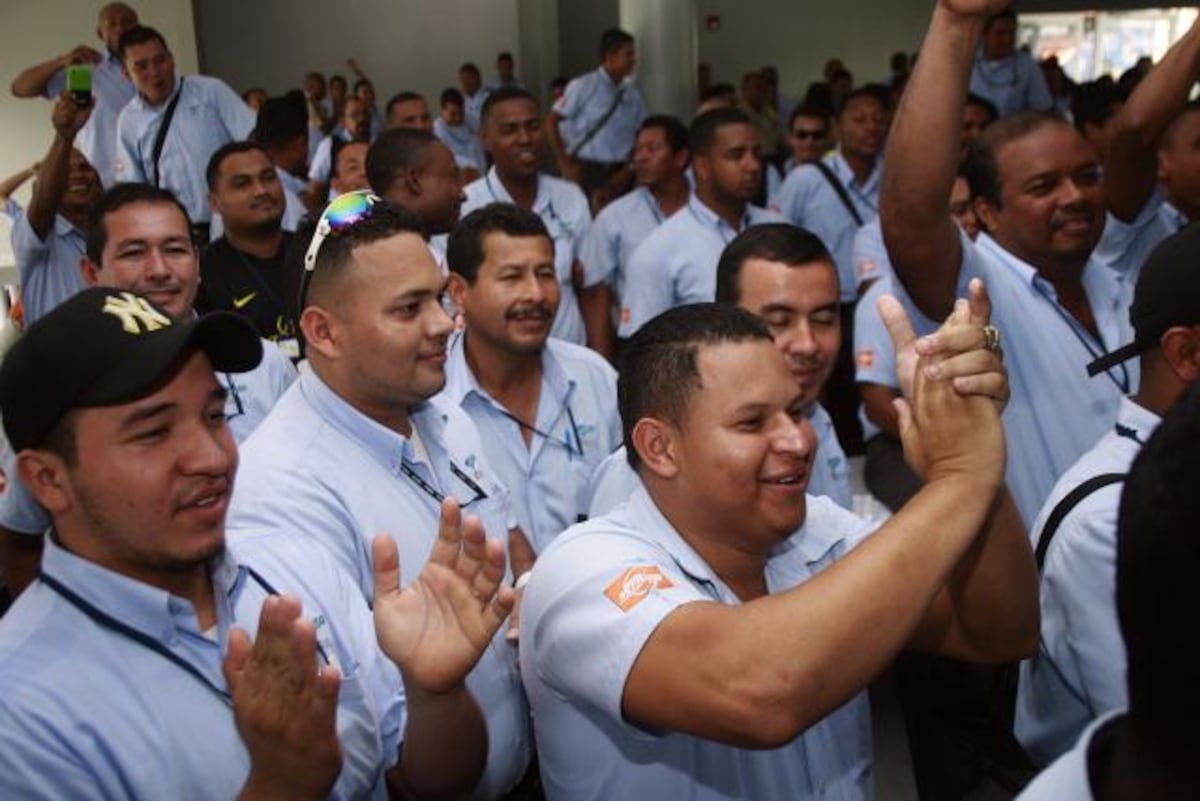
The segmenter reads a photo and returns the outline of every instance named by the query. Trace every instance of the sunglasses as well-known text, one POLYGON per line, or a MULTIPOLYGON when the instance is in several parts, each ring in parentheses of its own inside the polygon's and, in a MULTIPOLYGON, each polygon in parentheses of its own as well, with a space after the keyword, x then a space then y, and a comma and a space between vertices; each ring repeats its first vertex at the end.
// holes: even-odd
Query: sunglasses
POLYGON ((812 130, 800 129, 792 132, 792 136, 800 140, 814 140, 826 138, 827 133, 824 129, 816 130, 812 130))
POLYGON ((385 201, 368 190, 356 190, 339 196, 329 203, 319 219, 312 238, 304 257, 304 270, 298 291, 299 309, 304 309, 307 290, 314 270, 321 247, 331 234, 346 230, 370 216, 374 207, 385 201))

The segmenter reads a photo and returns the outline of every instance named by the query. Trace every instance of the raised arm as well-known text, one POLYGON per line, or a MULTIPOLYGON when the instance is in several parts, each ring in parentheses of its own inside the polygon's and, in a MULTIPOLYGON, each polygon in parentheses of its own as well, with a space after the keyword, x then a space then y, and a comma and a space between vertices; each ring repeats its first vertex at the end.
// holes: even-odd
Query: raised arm
POLYGON ((87 45, 79 45, 68 52, 49 60, 25 69, 14 78, 10 88, 13 95, 19 98, 28 98, 37 97, 44 94, 51 80, 58 71, 72 65, 87 64, 97 64, 101 59, 100 53, 87 45))
POLYGON ((1120 220, 1129 222, 1135 219, 1153 191, 1157 181, 1157 149, 1160 138, 1187 101, 1191 88, 1200 77, 1200 20, 1198 20, 1141 82, 1111 122, 1111 136, 1104 166, 1109 211, 1120 220))
POLYGON ((51 231, 60 202, 67 185, 71 154, 75 136, 87 121, 92 108, 77 106, 65 90, 55 102, 52 114, 52 121, 55 133, 50 148, 41 163, 26 216, 33 231, 43 242, 51 231))
POLYGON ((920 56, 896 112, 887 148, 880 205, 884 241, 898 277, 920 310, 933 319, 944 319, 951 313, 962 256, 959 234, 949 214, 949 200, 960 152, 961 121, 976 47, 987 15, 1008 5, 1008 0, 941 0, 936 4, 920 56))
POLYGON ((919 372, 912 410, 902 427, 908 445, 920 451, 929 466, 926 484, 909 503, 849 555, 795 589, 737 606, 700 602, 680 606, 661 623, 644 646, 626 682, 621 703, 626 718, 654 727, 676 730, 745 747, 776 747, 789 741, 861 691, 912 638, 930 606, 982 529, 1001 485, 1004 461, 1004 439, 996 406, 986 397, 958 395, 951 380, 929 379, 919 372))

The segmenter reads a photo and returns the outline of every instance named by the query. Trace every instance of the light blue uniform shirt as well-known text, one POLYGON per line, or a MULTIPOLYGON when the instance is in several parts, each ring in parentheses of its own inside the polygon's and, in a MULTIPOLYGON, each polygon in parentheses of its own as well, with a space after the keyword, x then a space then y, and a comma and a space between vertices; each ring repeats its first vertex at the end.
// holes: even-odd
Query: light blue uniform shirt
POLYGON ((478 384, 465 356, 465 339, 470 332, 452 339, 447 366, 447 384, 441 396, 462 408, 478 428, 487 459, 511 493, 516 521, 539 554, 560 532, 587 516, 593 469, 622 442, 622 434, 616 399, 616 373, 602 357, 586 348, 550 338, 542 351, 542 375, 536 418, 531 422, 535 430, 527 445, 522 426, 478 384))
POLYGON ((559 126, 567 153, 576 158, 609 164, 628 161, 638 129, 647 115, 645 101, 638 87, 628 77, 618 85, 601 66, 570 81, 563 94, 553 107, 553 111, 563 119, 559 126), (597 126, 615 102, 616 107, 608 118, 585 143, 584 138, 597 126))
POLYGON ((880 219, 877 215, 873 220, 865 224, 856 232, 852 247, 852 261, 854 269, 856 291, 861 292, 864 284, 878 279, 889 278, 894 274, 883 238, 880 219))
POLYGON ((1046 84, 1040 68, 1029 53, 1020 50, 1000 61, 986 60, 981 49, 976 54, 969 82, 969 91, 985 98, 993 103, 1001 117, 1023 110, 1048 111, 1054 107, 1054 102, 1046 84))
MULTIPOLYGON (((1127 706, 1126 653, 1119 626, 1115 600, 1117 521, 1123 482, 1101 488, 1082 500, 1062 521, 1047 550, 1041 581, 1041 638, 1036 656, 1021 663, 1014 733, 1037 764, 1046 764, 1068 750, 1090 722, 1102 713, 1127 706)), ((1030 532, 1034 548, 1052 510, 1070 492, 1089 478, 1106 473, 1127 473, 1141 446, 1160 424, 1160 417, 1125 397, 1115 423, 1128 433, 1121 435, 1114 426, 1055 485, 1030 532)))
POLYGON ((1123 277, 1125 288, 1131 297, 1144 263, 1156 247, 1163 241, 1186 226, 1187 222, 1177 210, 1163 199, 1161 191, 1155 190, 1135 219, 1129 222, 1122 221, 1111 214, 1107 215, 1103 238, 1092 254, 1092 259, 1120 273, 1123 277))
MULTIPOLYGON (((560 288, 560 302, 551 332, 552 336, 581 345, 586 344, 586 334, 572 279, 573 264, 580 258, 581 249, 592 223, 590 208, 587 200, 577 185, 541 173, 538 178, 538 189, 532 211, 541 218, 553 239, 555 252, 555 266, 560 288)), ((467 185, 464 190, 467 199, 460 210, 462 217, 479 208, 495 202, 514 203, 493 166, 485 176, 467 185)), ((589 286, 596 282, 584 282, 589 286)))
POLYGON ((238 734, 222 669, 230 629, 236 626, 255 636, 262 604, 274 589, 301 597, 305 615, 313 620, 321 650, 342 675, 336 720, 345 763, 331 798, 385 797, 381 771, 395 762, 404 722, 404 701, 398 671, 377 653, 370 613, 342 574, 330 566, 321 549, 279 537, 269 547, 280 556, 263 565, 233 549, 211 566, 218 626, 214 636, 200 630, 192 603, 77 557, 47 537, 42 570, 82 600, 74 604, 44 581, 34 581, 0 622, 0 677, 6 690, 0 698, 0 797, 17 799, 142 798, 233 799, 249 775, 250 757, 238 734), (96 618, 97 611, 132 629, 194 668, 204 681, 164 655, 96 618), (253 563, 257 579, 245 565, 253 563))
MULTIPOLYGON (((172 97, 179 92, 182 80, 182 93, 167 135, 159 162, 160 185, 174 192, 194 222, 208 222, 211 217, 205 171, 211 155, 224 144, 248 138, 256 119, 254 112, 221 80, 207 76, 191 75, 185 79, 177 78, 172 97)), ((170 98, 157 106, 149 106, 140 95, 130 100, 118 118, 119 156, 116 170, 117 180, 151 183, 155 174, 152 159, 154 142, 170 98)))
POLYGON ((38 238, 25 214, 12 221, 11 244, 21 283, 25 325, 30 325, 64 301, 86 288, 80 268, 80 262, 85 253, 86 241, 84 234, 65 218, 56 214, 51 227, 44 241, 38 238))
POLYGON ((1138 390, 1139 365, 1133 360, 1090 379, 1085 366, 1099 356, 1134 339, 1128 313, 1129 296, 1118 273, 1093 260, 1085 267, 1082 282, 1103 341, 1098 341, 1059 304, 1053 286, 1037 274, 1035 268, 1011 255, 984 233, 973 245, 964 234, 961 238, 963 261, 959 284, 976 275, 982 276, 991 298, 994 324, 1000 329, 1012 396, 1003 416, 1008 454, 1006 480, 1026 524, 1032 521, 1059 477, 1111 426, 1122 397, 1138 390))
MULTIPOLYGON (((470 128, 477 133, 480 130, 482 109, 484 103, 491 93, 490 88, 484 87, 478 90, 474 95, 467 95, 464 91, 464 116, 467 123, 470 128)), ((480 170, 484 166, 480 164, 480 170)))
MULTIPOLYGON (((258 366, 251 371, 244 373, 215 372, 215 376, 227 393, 225 408, 226 419, 236 442, 242 443, 267 415, 277 400, 284 394, 296 377, 296 370, 291 361, 273 342, 262 340, 263 357, 258 366)), ((7 491, 0 495, 0 526, 14 532, 38 536, 51 526, 50 517, 27 490, 17 475, 15 458, 1 430, 0 440, 4 440, 3 455, 3 468, 9 479, 7 491)))
MULTIPOLYGON (((241 449, 241 464, 229 516, 230 541, 238 543, 246 536, 268 531, 317 540, 356 583, 363 598, 369 602, 373 595, 371 540, 380 533, 390 534, 397 544, 406 585, 426 561, 437 536, 440 504, 404 468, 438 492, 458 499, 465 513, 479 516, 489 537, 506 542, 510 521, 508 492, 489 469, 473 423, 459 408, 434 397, 409 415, 423 447, 366 417, 331 390, 307 364, 302 364, 299 378, 241 449)), ((488 763, 476 797, 493 800, 505 792, 524 774, 532 752, 527 707, 517 673, 514 648, 505 641, 503 626, 466 681, 483 711, 489 735, 488 763)))
MULTIPOLYGON (((810 419, 817 437, 817 451, 813 459, 806 493, 813 496, 826 496, 846 510, 852 510, 853 500, 849 474, 849 464, 838 439, 830 415, 820 404, 815 404, 810 419)), ((636 473, 628 464, 626 447, 622 446, 605 458, 596 468, 591 479, 592 492, 588 508, 588 517, 598 517, 608 513, 629 499, 641 483, 636 473)))
MULTIPOLYGON (((840 199, 837 192, 816 166, 802 165, 787 176, 779 192, 774 206, 786 219, 818 236, 833 256, 838 272, 842 303, 852 303, 857 296, 857 280, 853 255, 854 236, 860 226, 840 199)), ((839 151, 833 151, 821 159, 843 186, 864 224, 878 216, 879 194, 882 178, 882 158, 878 159, 871 173, 862 185, 857 184, 853 172, 839 151)))
POLYGON ((455 156, 460 165, 464 159, 477 170, 482 172, 487 166, 485 154, 478 136, 472 128, 465 122, 456 126, 452 126, 439 116, 433 122, 433 131, 435 135, 455 156))
MULTIPOLYGON (((871 726, 865 690, 781 749, 746 750, 680 733, 651 731, 627 721, 622 714, 622 695, 633 665, 655 629, 677 608, 696 601, 737 605, 741 602, 665 519, 643 487, 638 488, 626 506, 564 532, 538 559, 523 599, 521 663, 536 726, 541 773, 548 801, 597 801, 601 799, 713 800, 720 799, 865 799, 873 797, 871 726)), ((825 499, 808 497, 807 522, 769 557, 765 570, 768 592, 780 593, 806 582, 859 544, 871 532, 871 525, 825 499)))
POLYGON ((786 222, 778 213, 751 205, 747 206, 738 230, 731 226, 693 194, 686 205, 661 224, 634 249, 629 259, 622 304, 619 335, 627 339, 647 322, 662 312, 680 305, 714 301, 716 288, 716 268, 724 247, 748 226, 772 222, 786 222))
POLYGON ((1092 801, 1095 797, 1090 781, 1089 755, 1094 741, 1099 737, 1110 735, 1112 726, 1120 726, 1124 719, 1124 712, 1110 712, 1090 724, 1079 739, 1069 751, 1033 779, 1017 797, 1017 801, 1092 801))
MULTIPOLYGON (((117 130, 117 120, 121 111, 136 95, 136 91, 123 69, 120 59, 111 53, 105 53, 101 61, 92 67, 92 92, 93 102, 91 114, 87 122, 76 136, 75 144, 97 171, 104 187, 111 188, 117 181, 116 166, 119 148, 117 130)), ((49 99, 55 99, 66 87, 66 69, 61 69, 52 76, 43 93, 49 99)))
POLYGON ((603 281, 612 286, 619 300, 623 297, 626 271, 635 248, 664 221, 666 216, 651 192, 645 186, 639 186, 631 192, 607 205, 597 216, 583 245, 580 257, 589 286, 603 281))

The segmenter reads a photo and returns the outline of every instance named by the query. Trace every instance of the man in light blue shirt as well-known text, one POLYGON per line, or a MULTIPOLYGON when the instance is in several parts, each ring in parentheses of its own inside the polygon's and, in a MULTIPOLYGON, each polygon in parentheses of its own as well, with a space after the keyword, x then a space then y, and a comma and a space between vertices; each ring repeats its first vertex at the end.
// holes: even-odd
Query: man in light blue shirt
POLYGON ((617 298, 617 309, 621 307, 626 273, 633 250, 656 228, 686 204, 691 190, 684 175, 689 159, 686 127, 676 118, 664 115, 652 115, 644 121, 637 134, 633 155, 633 168, 638 186, 635 190, 607 205, 597 216, 582 249, 580 259, 588 284, 598 280, 617 298))
POLYGON ((474 63, 465 63, 460 66, 458 73, 458 82, 464 98, 464 107, 466 123, 475 132, 482 132, 482 112, 484 103, 491 94, 492 90, 483 86, 480 71, 474 63))
MULTIPOLYGON (((534 556, 521 532, 512 523, 508 492, 490 468, 474 424, 458 406, 436 396, 444 386, 448 338, 453 326, 440 304, 445 280, 422 236, 420 219, 367 193, 344 195, 322 216, 305 260, 300 319, 308 359, 299 377, 243 447, 243 469, 231 504, 230 529, 233 542, 267 531, 316 541, 355 583, 363 599, 372 599, 372 539, 381 532, 389 534, 409 571, 426 562, 443 499, 453 497, 490 535, 503 541, 511 554, 513 576, 528 571, 534 556)), ((525 774, 532 752, 528 712, 516 668, 515 646, 499 633, 467 680, 485 712, 489 743, 488 764, 475 797, 495 800, 510 790, 525 774)))
POLYGON ((1091 258, 1103 231, 1105 194, 1102 170, 1093 150, 1072 126, 1055 117, 1028 112, 1003 118, 986 128, 975 145, 985 157, 977 160, 970 181, 981 221, 987 231, 972 244, 948 215, 948 200, 957 167, 961 122, 972 58, 958 37, 977 40, 986 12, 966 16, 946 7, 946 0, 935 9, 928 36, 891 130, 881 202, 883 234, 896 274, 919 309, 933 320, 949 314, 961 277, 982 276, 993 301, 994 317, 1008 353, 1013 398, 1004 415, 1009 447, 1008 484, 1027 524, 1031 523, 1057 479, 1110 427, 1122 397, 1137 390, 1137 365, 1119 365, 1091 379, 1085 365, 1130 338, 1127 310, 1130 294, 1121 273, 1091 258))
POLYGON ((182 77, 176 75, 173 58, 162 36, 152 28, 136 27, 122 35, 120 43, 122 61, 138 93, 121 112, 117 121, 119 152, 116 174, 119 181, 143 182, 169 189, 179 197, 195 225, 206 226, 211 217, 205 172, 209 159, 218 148, 230 141, 247 139, 255 123, 254 114, 228 86, 218 79, 201 75, 182 77), (155 158, 155 144, 169 108, 174 108, 159 156, 155 158))
POLYGON ((596 340, 604 310, 591 307, 582 309, 575 287, 586 285, 587 278, 579 265, 580 251, 592 222, 587 200, 576 185, 540 172, 543 150, 542 126, 536 100, 524 89, 510 87, 490 93, 482 112, 481 141, 495 164, 485 175, 465 187, 466 200, 461 210, 464 215, 482 206, 497 202, 511 203, 536 213, 543 221, 554 240, 556 269, 560 286, 560 302, 551 335, 576 344, 589 344, 596 340))
MULTIPOLYGON (((877 529, 827 500, 804 495, 816 443, 794 378, 762 321, 744 310, 721 304, 695 304, 668 311, 645 326, 629 341, 618 391, 625 441, 642 482, 626 506, 564 532, 539 558, 523 600, 521 661, 538 736, 540 767, 548 799, 717 799, 872 798, 871 730, 863 688, 906 644, 994 660, 1026 651, 1036 637, 1035 580, 1022 527, 1001 486, 1003 442, 997 410, 989 400, 959 398, 948 382, 922 382, 908 433, 924 442, 933 472, 921 499, 877 529), (990 506, 998 499, 1002 523, 980 532, 990 506), (943 472, 961 454, 965 463, 943 472)), ((963 314, 940 333, 978 343, 980 329, 963 314)))
POLYGON ((598 210, 627 189, 630 177, 628 162, 636 133, 647 113, 644 98, 631 78, 636 65, 635 43, 631 34, 616 28, 604 31, 600 40, 600 67, 572 80, 547 117, 546 128, 561 174, 567 179, 579 184, 598 210))
POLYGON ((783 221, 778 214, 749 204, 758 191, 762 174, 761 148, 756 131, 744 112, 726 107, 704 113, 693 122, 689 136, 696 186, 686 205, 657 228, 634 250, 629 259, 618 332, 625 339, 656 315, 679 304, 712 301, 715 296, 716 266, 722 250, 746 227, 760 223, 783 221))
POLYGON ((988 16, 983 24, 981 37, 970 72, 969 88, 972 93, 987 99, 994 104, 1001 117, 1020 111, 1051 111, 1055 104, 1040 68, 1029 52, 1016 49, 1017 15, 1011 5, 988 16))
POLYGON ((1146 441, 1126 477, 1117 518, 1116 547, 1115 610, 1130 667, 1124 679, 1129 700, 1127 711, 1107 712, 1088 726, 1073 748, 1036 778, 1019 798, 1028 801, 1071 799, 1192 799, 1200 793, 1195 767, 1196 743, 1195 721, 1200 711, 1194 664, 1181 653, 1181 640, 1193 629, 1194 611, 1200 603, 1200 542, 1195 535, 1200 506, 1195 479, 1200 469, 1200 385, 1195 383, 1167 410, 1155 434, 1146 441))
MULTIPOLYGON (((82 284, 138 292, 159 305, 174 320, 185 320, 193 317, 200 276, 198 254, 191 242, 187 215, 175 197, 168 192, 139 183, 119 186, 101 196, 92 210, 87 254, 82 257, 82 284)), ((289 358, 272 343, 264 340, 261 361, 252 369, 238 374, 218 370, 217 377, 226 393, 225 417, 236 441, 244 441, 296 378, 296 372, 289 358)), ((0 536, 10 547, 4 568, 9 589, 15 597, 36 574, 43 534, 50 525, 50 517, 6 464, 10 479, 8 490, 0 499, 0 536)))
POLYGON ((433 121, 433 132, 454 154, 460 166, 474 170, 477 175, 482 174, 486 168, 486 158, 476 130, 472 129, 466 122, 465 113, 465 101, 461 92, 453 88, 447 88, 440 96, 439 116, 433 121))
POLYGON ((89 211, 103 192, 98 175, 80 151, 71 146, 76 134, 89 118, 90 108, 78 106, 65 91, 55 102, 52 118, 54 136, 49 149, 41 162, 28 209, 12 223, 11 239, 14 258, 19 272, 26 324, 31 324, 85 286, 79 271, 79 265, 85 249, 89 211))
POLYGON ((401 786, 415 794, 469 791, 483 764, 487 741, 478 708, 462 680, 502 620, 511 595, 495 595, 504 563, 497 544, 486 545, 477 529, 463 537, 451 508, 442 532, 437 568, 417 576, 415 591, 400 592, 395 551, 382 539, 377 548, 374 616, 319 548, 290 537, 226 550, 223 524, 237 466, 237 450, 223 416, 224 398, 213 369, 243 373, 261 358, 261 342, 249 325, 227 313, 175 321, 140 295, 95 287, 70 299, 28 331, 0 368, 0 408, 22 479, 55 519, 40 578, 0 620, 0 672, 7 688, 0 706, 0 793, 11 798, 50 799, 98 796, 227 798, 275 793, 294 798, 364 798, 401 786), (47 362, 64 368, 53 380, 43 375, 47 362), (427 749, 448 754, 442 761, 418 758, 427 749))
POLYGON ((888 110, 877 93, 867 87, 850 94, 837 118, 839 137, 837 148, 818 162, 798 166, 787 176, 773 206, 788 220, 811 231, 821 238, 833 255, 839 274, 842 303, 852 304, 858 295, 852 250, 855 232, 878 215, 879 192, 882 179, 882 153, 888 110))
POLYGON ((537 215, 508 204, 490 204, 467 215, 451 233, 447 251, 450 296, 465 319, 465 331, 451 342, 444 398, 460 406, 478 426, 488 460, 512 494, 515 517, 537 552, 541 552, 559 533, 587 516, 591 474, 600 461, 620 445, 621 435, 616 409, 616 371, 594 351, 549 337, 558 299, 552 239, 537 215))
POLYGON ((92 115, 78 134, 75 144, 96 169, 104 186, 109 187, 116 183, 117 139, 117 116, 136 93, 118 54, 118 44, 121 35, 138 24, 137 12, 124 3, 114 2, 103 6, 98 14, 97 35, 104 47, 103 54, 83 44, 57 58, 26 69, 12 81, 13 95, 24 98, 41 96, 54 101, 66 88, 66 69, 71 66, 84 66, 91 68, 92 115))
POLYGON ((1031 541, 1042 558, 1042 635, 1038 654, 1022 664, 1015 731, 1032 759, 1044 765, 1068 750, 1088 723, 1104 712, 1126 707, 1125 654, 1118 625, 1114 595, 1117 557, 1117 513, 1123 483, 1117 481, 1080 496, 1073 495, 1083 483, 1101 475, 1124 475, 1164 414, 1200 377, 1200 286, 1194 264, 1200 256, 1200 228, 1193 226, 1161 243, 1141 270, 1130 315, 1135 333, 1133 344, 1115 352, 1106 363, 1141 356, 1141 383, 1137 395, 1123 399, 1113 427, 1055 485, 1032 528, 1031 541))

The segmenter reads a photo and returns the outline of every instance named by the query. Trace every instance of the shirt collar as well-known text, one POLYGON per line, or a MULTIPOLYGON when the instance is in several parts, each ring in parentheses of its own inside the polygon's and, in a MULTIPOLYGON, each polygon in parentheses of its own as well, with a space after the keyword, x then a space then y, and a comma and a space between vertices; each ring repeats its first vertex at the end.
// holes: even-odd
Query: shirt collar
POLYGON ((697 193, 692 191, 688 199, 688 205, 698 220, 705 226, 719 232, 723 229, 727 231, 732 231, 735 235, 752 223, 751 207, 748 203, 742 215, 740 227, 735 230, 721 217, 698 197, 697 193))
MULTIPOLYGON (((492 403, 497 403, 479 383, 466 358, 465 347, 466 332, 455 332, 448 346, 447 381, 441 395, 460 407, 469 395, 474 394, 492 403)), ((548 387, 561 404, 566 402, 575 386, 576 382, 569 377, 559 361, 555 356, 549 339, 541 352, 542 368, 542 387, 548 387)))
POLYGON ((1162 421, 1160 416, 1136 402, 1131 397, 1123 397, 1118 410, 1117 423, 1124 428, 1131 429, 1134 433, 1138 442, 1143 443, 1147 442, 1162 421))
POLYGON ((876 157, 871 171, 865 183, 858 185, 852 168, 846 160, 839 146, 828 154, 827 161, 839 179, 848 187, 854 186, 856 190, 868 196, 877 191, 882 175, 882 161, 881 157, 876 157))
MULTIPOLYGON (((696 582, 716 587, 724 602, 734 602, 738 598, 721 580, 713 570, 673 527, 653 501, 643 483, 639 481, 627 507, 635 530, 667 551, 680 569, 696 582)), ((809 526, 807 518, 798 530, 772 550, 768 557, 766 568, 769 589, 773 592, 779 589, 770 584, 771 562, 794 550, 798 552, 807 566, 811 566, 824 558, 837 544, 845 539, 844 532, 833 526, 809 526)), ((810 517, 815 498, 808 496, 806 518, 810 517)))
MULTIPOLYGON (((416 462, 416 453, 408 438, 372 420, 341 397, 320 378, 308 363, 304 361, 299 368, 300 391, 307 402, 321 419, 357 443, 383 468, 393 474, 399 474, 403 461, 416 462)), ((419 428, 427 450, 434 441, 440 441, 446 420, 445 415, 427 400, 409 413, 410 424, 419 428)))
MULTIPOLYGON (((514 201, 498 175, 497 169, 494 164, 485 175, 485 186, 488 190, 490 195, 495 201, 513 204, 514 201)), ((543 180, 543 176, 539 172, 537 191, 532 210, 535 213, 540 215, 550 203, 550 198, 547 183, 543 180)))
MULTIPOLYGON (((45 537, 42 564, 43 573, 56 580, 98 610, 119 621, 160 641, 169 641, 179 627, 198 630, 198 623, 191 602, 73 554, 57 542, 55 533, 45 537)), ((218 619, 223 629, 228 626, 232 616, 229 598, 242 584, 245 572, 225 550, 210 563, 218 619)))

